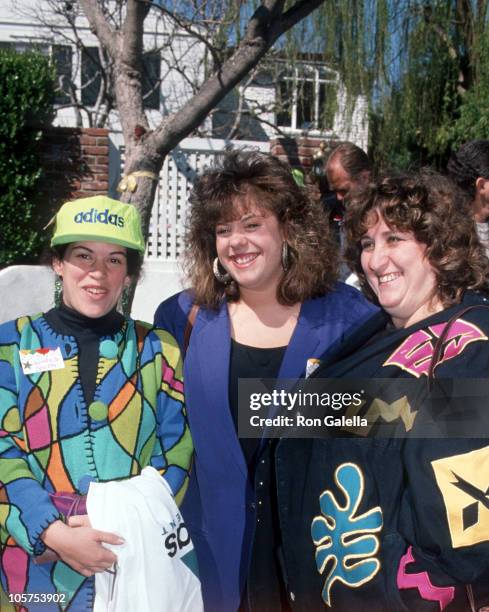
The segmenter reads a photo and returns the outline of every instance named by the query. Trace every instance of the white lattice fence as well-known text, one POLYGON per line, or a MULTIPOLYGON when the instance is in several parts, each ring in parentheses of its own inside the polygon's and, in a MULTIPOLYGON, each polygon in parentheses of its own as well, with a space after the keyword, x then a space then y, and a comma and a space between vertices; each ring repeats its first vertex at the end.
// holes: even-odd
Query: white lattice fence
MULTIPOLYGON (((211 165, 216 155, 224 150, 229 141, 214 139, 189 138, 181 142, 165 160, 159 179, 154 204, 152 209, 146 259, 176 261, 183 252, 183 237, 188 197, 195 177, 207 167, 211 165)), ((117 152, 111 159, 110 171, 111 175, 110 184, 115 185, 122 170, 124 159, 124 150, 121 133, 113 133, 111 139, 117 152)), ((234 144, 239 147, 245 146, 258 148, 263 151, 269 151, 269 142, 236 141, 234 144)))

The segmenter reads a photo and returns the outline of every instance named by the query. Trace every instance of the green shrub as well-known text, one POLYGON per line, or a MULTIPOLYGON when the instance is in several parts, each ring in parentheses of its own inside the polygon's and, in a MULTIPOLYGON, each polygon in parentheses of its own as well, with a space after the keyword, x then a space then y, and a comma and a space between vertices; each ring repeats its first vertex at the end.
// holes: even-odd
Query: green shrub
POLYGON ((49 123, 53 113, 52 104, 55 88, 55 72, 48 59, 37 53, 20 54, 9 50, 0 50, 0 268, 14 263, 31 263, 35 260, 43 245, 45 234, 39 226, 40 181, 42 174, 39 151, 39 141, 41 137, 41 128, 49 123))

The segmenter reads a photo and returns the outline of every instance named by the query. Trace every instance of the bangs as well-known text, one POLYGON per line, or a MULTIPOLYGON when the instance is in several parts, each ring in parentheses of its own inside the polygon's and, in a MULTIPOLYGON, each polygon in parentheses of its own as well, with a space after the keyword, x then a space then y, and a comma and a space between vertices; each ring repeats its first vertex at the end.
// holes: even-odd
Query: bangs
POLYGON ((257 209, 260 213, 274 213, 271 203, 268 202, 269 196, 267 193, 250 185, 245 183, 223 196, 218 200, 212 200, 206 204, 206 211, 208 216, 209 224, 214 226, 220 223, 227 223, 239 220, 244 216, 257 209))
POLYGON ((355 228, 358 239, 365 235, 370 228, 382 219, 390 229, 401 231, 415 232, 422 217, 422 210, 415 204, 399 198, 391 199, 377 197, 369 206, 364 209, 361 219, 357 227, 355 228))

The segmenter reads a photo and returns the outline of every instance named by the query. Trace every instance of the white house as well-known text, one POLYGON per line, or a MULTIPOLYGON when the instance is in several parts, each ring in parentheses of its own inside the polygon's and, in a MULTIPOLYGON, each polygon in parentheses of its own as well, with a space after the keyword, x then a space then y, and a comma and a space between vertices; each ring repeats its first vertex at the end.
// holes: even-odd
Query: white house
MULTIPOLYGON (((221 104, 199 129, 201 135, 228 139, 230 135, 241 139, 266 141, 277 134, 276 125, 282 134, 311 136, 337 140, 350 140, 365 149, 368 141, 368 117, 366 99, 358 97, 351 116, 346 114, 346 93, 337 72, 314 58, 303 59, 292 66, 281 58, 271 60, 244 80, 221 104)), ((35 48, 52 57, 57 69, 60 89, 56 99, 57 109, 56 124, 66 126, 100 126, 100 120, 113 131, 119 131, 117 112, 107 107, 104 84, 101 74, 106 59, 101 51, 84 15, 74 0, 0 0, 0 46, 10 46, 19 50, 35 48), (79 104, 76 108, 69 104, 75 101, 79 104)), ((155 8, 151 10, 145 21, 144 45, 147 52, 144 59, 145 83, 145 103, 150 124, 160 123, 161 116, 176 110, 200 87, 210 64, 209 52, 201 37, 207 32, 193 23, 197 36, 188 33, 155 8)))
MULTIPOLYGON (((193 179, 226 146, 230 134, 239 139, 239 145, 250 145, 268 151, 270 138, 277 135, 275 124, 284 135, 317 137, 331 140, 350 140, 366 150, 368 138, 368 117, 366 100, 361 97, 356 100, 351 118, 346 118, 346 93, 337 73, 322 62, 302 60, 291 66, 279 59, 253 74, 231 93, 202 125, 200 131, 202 137, 185 138, 166 160, 161 173, 154 205, 145 268, 145 287, 136 294, 135 315, 150 319, 155 303, 179 286, 177 263, 183 244, 182 238, 187 198, 193 179)), ((0 0, 0 47, 10 47, 21 51, 35 48, 50 56, 56 65, 60 90, 56 99, 57 113, 54 125, 80 127, 96 126, 104 115, 110 131, 110 184, 113 188, 118 182, 124 150, 116 111, 108 108, 102 95, 104 82, 98 67, 106 61, 86 20, 73 0, 0 0), (76 98, 78 107, 70 105, 76 98), (69 20, 77 25, 72 29, 69 20)), ((159 124, 162 116, 176 110, 202 83, 209 58, 204 42, 173 24, 154 8, 145 21, 145 87, 147 112, 151 125, 159 124)), ((0 321, 13 316, 4 304, 0 309, 0 321)), ((28 311, 38 310, 34 304, 28 311)))

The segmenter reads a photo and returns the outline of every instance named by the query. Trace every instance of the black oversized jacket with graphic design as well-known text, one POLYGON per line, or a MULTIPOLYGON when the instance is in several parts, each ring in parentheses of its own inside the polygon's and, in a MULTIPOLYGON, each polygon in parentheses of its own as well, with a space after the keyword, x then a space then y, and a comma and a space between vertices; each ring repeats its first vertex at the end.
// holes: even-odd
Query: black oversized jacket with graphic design
MULTIPOLYGON (((311 611, 329 609, 341 612, 447 611, 470 610, 471 599, 476 610, 489 602, 489 398, 469 397, 455 386, 464 380, 489 378, 489 301, 480 295, 468 292, 461 303, 405 329, 385 331, 388 318, 381 312, 348 337, 338 353, 326 354, 314 377, 356 379, 411 379, 419 384, 397 398, 380 381, 376 407, 383 406, 378 420, 393 414, 392 436, 365 438, 337 429, 321 439, 282 439, 277 447, 276 461, 278 496, 284 561, 288 590, 293 609, 311 611), (454 317, 442 345, 434 377, 428 374, 435 346, 448 322, 454 317), (476 307, 455 316, 470 305, 476 307)), ((372 415, 371 397, 360 410, 372 415)), ((468 380, 469 389, 478 384, 468 380)), ((489 387, 483 380, 481 389, 489 387)))

